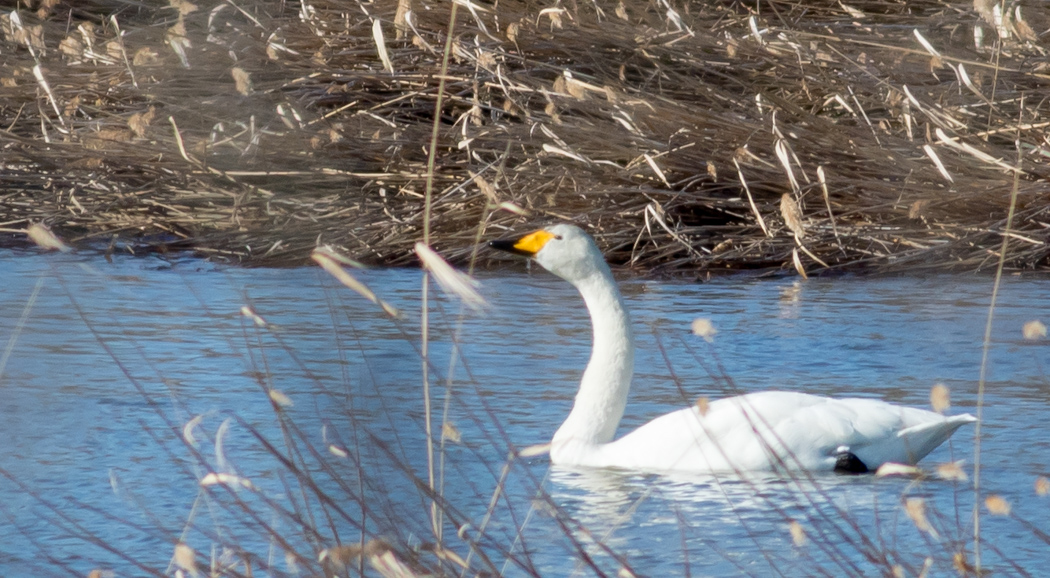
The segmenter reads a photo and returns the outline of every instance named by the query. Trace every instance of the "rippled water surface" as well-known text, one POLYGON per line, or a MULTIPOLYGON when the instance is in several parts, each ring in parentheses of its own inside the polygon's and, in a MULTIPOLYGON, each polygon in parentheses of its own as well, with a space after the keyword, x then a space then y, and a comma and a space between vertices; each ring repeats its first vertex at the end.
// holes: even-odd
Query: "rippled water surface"
MULTIPOLYGON (((411 269, 357 272, 379 296, 402 311, 399 323, 316 268, 275 270, 226 268, 198 262, 0 252, 0 392, 0 474, 0 576, 86 575, 92 568, 111 569, 121 576, 163 572, 180 536, 205 560, 235 565, 247 555, 213 545, 238 543, 253 554, 253 575, 310 573, 322 548, 359 541, 361 528, 416 548, 423 562, 434 560, 428 503, 417 486, 428 480, 420 340, 421 274, 411 269), (212 472, 250 481, 251 488, 202 490, 199 481, 212 472), (317 484, 312 491, 299 490, 289 464, 274 456, 291 454, 317 484), (262 328, 240 313, 247 304, 267 322, 262 328), (287 544, 266 538, 267 526, 287 537, 287 544)), ((503 272, 479 276, 489 308, 460 316, 460 305, 431 288, 430 375, 435 437, 440 442, 442 412, 449 416, 444 464, 444 543, 476 567, 513 575, 614 574, 626 567, 638 575, 879 575, 895 564, 915 576, 930 556, 935 573, 950 574, 956 550, 973 564, 973 428, 965 428, 924 462, 927 467, 962 459, 970 482, 845 477, 733 479, 551 469, 543 457, 516 461, 503 471, 510 448, 544 443, 566 415, 589 352, 590 324, 575 289, 545 273, 503 272), (920 532, 901 506, 906 498, 920 498, 930 527, 920 532), (806 536, 797 546, 789 529, 793 520, 806 536), (482 545, 472 555, 456 532, 482 545)), ((954 412, 976 412, 977 385, 991 279, 980 275, 752 281, 736 277, 703 284, 628 280, 623 284, 639 341, 635 381, 621 433, 693 400, 773 387, 830 395, 866 396, 925 407, 934 382, 950 386, 954 412), (702 315, 719 329, 712 347, 689 334, 689 322, 702 315)), ((1050 323, 1050 283, 1043 278, 1005 278, 993 327, 987 381, 981 480, 986 493, 1001 495, 1012 508, 1009 516, 982 515, 982 562, 1003 574, 1039 574, 1050 559, 1048 501, 1033 490, 1037 476, 1050 474, 1050 387, 1047 340, 1024 341, 1021 326, 1033 318, 1050 323)))

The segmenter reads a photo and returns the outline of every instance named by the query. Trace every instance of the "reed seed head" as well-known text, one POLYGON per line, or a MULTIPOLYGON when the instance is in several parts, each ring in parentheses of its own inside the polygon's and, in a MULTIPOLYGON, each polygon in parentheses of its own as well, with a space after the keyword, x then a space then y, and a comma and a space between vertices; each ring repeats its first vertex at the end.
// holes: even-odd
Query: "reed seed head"
POLYGON ((317 263, 327 272, 334 277, 345 286, 353 290, 370 301, 378 305, 390 316, 396 318, 400 316, 400 312, 396 308, 384 301, 378 298, 367 286, 360 282, 341 267, 333 257, 327 252, 317 248, 310 257, 317 263))
POLYGON ((289 573, 296 575, 298 574, 300 570, 299 568, 298 559, 294 551, 285 551, 284 556, 285 565, 289 573))
POLYGON ((1039 476, 1036 480, 1034 485, 1036 494, 1040 496, 1045 496, 1050 493, 1050 479, 1043 476, 1039 476))
POLYGON ((350 455, 346 450, 341 447, 334 444, 328 444, 328 450, 331 454, 341 458, 346 458, 350 455))
POLYGON ((236 489, 238 487, 254 491, 255 487, 250 480, 233 474, 210 472, 200 480, 199 485, 203 487, 207 487, 221 485, 236 489))
POLYGON ((702 338, 709 343, 712 343, 714 338, 718 331, 714 326, 711 320, 706 318, 695 318, 691 325, 692 332, 696 335, 702 338))
POLYGON ((876 477, 900 476, 903 477, 921 477, 924 473, 919 467, 900 463, 888 462, 881 465, 876 471, 876 477))
POLYGON ((943 384, 938 383, 931 388, 930 395, 930 402, 933 409, 939 413, 945 413, 950 407, 950 395, 949 388, 943 384))
POLYGON ((56 236, 50 229, 43 225, 35 222, 26 229, 27 236, 36 244, 40 247, 46 250, 56 250, 62 252, 70 252, 72 249, 56 236))
POLYGON ((243 316, 251 320, 256 326, 260 327, 264 327, 268 324, 262 317, 255 313, 253 309, 248 306, 242 306, 240 311, 243 316))
POLYGON ((476 311, 482 310, 488 304, 478 291, 478 282, 470 276, 456 270, 436 252, 422 242, 416 242, 415 251, 423 265, 434 277, 439 286, 448 294, 459 298, 468 306, 476 311))
POLYGON ((517 451, 517 456, 523 458, 529 458, 549 454, 551 447, 550 442, 545 444, 538 444, 525 447, 517 451))
POLYGON ((294 404, 292 400, 285 394, 279 390, 275 389, 271 389, 269 392, 270 399, 277 405, 283 408, 292 407, 294 404))
POLYGON ((174 551, 174 562, 177 567, 195 577, 199 575, 197 567, 194 550, 189 546, 181 542, 176 544, 174 551))
POLYGON ((797 547, 804 546, 807 540, 806 534, 802 526, 799 522, 792 520, 789 526, 789 530, 794 544, 797 547))
POLYGON ((920 498, 907 498, 904 505, 905 511, 908 516, 920 531, 926 532, 935 538, 939 535, 927 519, 925 501, 920 498))
POLYGON ((454 425, 446 421, 442 426, 442 437, 445 439, 457 444, 461 443, 461 433, 454 425))
POLYGON ((252 82, 250 78, 250 74, 240 67, 235 67, 231 69, 231 75, 235 83, 235 87, 238 93, 247 97, 252 91, 252 82))
POLYGON ((1047 336, 1047 328, 1040 320, 1032 320, 1027 322, 1023 325, 1022 332, 1025 340, 1033 341, 1047 336))
POLYGON ((950 481, 967 481, 968 477, 962 467, 962 460, 938 465, 936 469, 937 475, 942 479, 950 481))
POLYGON ((784 193, 781 198, 781 202, 780 206, 782 217, 787 227, 796 237, 801 238, 805 237, 805 230, 802 218, 801 210, 798 204, 790 193, 784 193))
POLYGON ((357 558, 362 554, 362 547, 357 544, 346 544, 320 550, 317 561, 322 562, 328 560, 344 567, 357 558))
POLYGON ((985 505, 990 514, 997 515, 1009 515, 1011 511, 1011 506, 1005 499, 998 495, 993 494, 988 496, 985 500, 985 505))

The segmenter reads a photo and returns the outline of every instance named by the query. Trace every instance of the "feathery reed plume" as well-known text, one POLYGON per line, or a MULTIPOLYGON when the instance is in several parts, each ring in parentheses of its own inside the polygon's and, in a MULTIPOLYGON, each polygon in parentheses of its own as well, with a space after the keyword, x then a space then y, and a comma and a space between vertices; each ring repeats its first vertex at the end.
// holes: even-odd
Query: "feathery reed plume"
POLYGON ((431 272, 439 286, 448 294, 459 298, 468 306, 476 311, 480 311, 486 307, 487 303, 478 291, 478 282, 468 275, 456 270, 434 251, 420 241, 415 244, 415 251, 425 269, 431 272))
POLYGON ((695 318, 691 324, 691 329, 694 335, 701 337, 709 343, 713 343, 714 337, 718 332, 711 320, 706 318, 695 318))
POLYGON ((181 570, 188 573, 193 577, 199 576, 196 560, 196 554, 192 548, 185 544, 180 542, 175 547, 173 556, 173 560, 176 566, 181 570))
POLYGON ((378 305, 391 317, 398 318, 400 314, 397 309, 385 301, 377 297, 374 292, 343 269, 334 259, 324 252, 315 251, 311 257, 317 263, 326 271, 347 287, 353 290, 370 301, 378 305))
POLYGON ((985 506, 990 514, 1004 516, 1009 515, 1011 511, 1011 506, 1004 498, 998 495, 993 494, 985 497, 985 506))
POLYGON ((959 461, 952 462, 943 464, 939 464, 936 469, 937 476, 944 480, 964 482, 968 480, 968 477, 962 467, 962 462, 959 461))
POLYGON ((1050 494, 1050 479, 1043 476, 1039 476, 1036 480, 1034 485, 1035 487, 1035 493, 1040 496, 1045 496, 1050 494))
POLYGON ((939 535, 930 522, 927 516, 926 501, 920 498, 905 498, 904 505, 905 512, 918 529, 929 534, 936 539, 939 535))
POLYGON ((1025 323, 1022 328, 1022 334, 1025 340, 1032 341, 1047 337, 1047 328, 1040 320, 1032 320, 1025 323))
POLYGON ((72 249, 56 236, 50 229, 43 225, 38 223, 34 223, 27 228, 26 234, 32 241, 40 247, 46 250, 56 250, 62 252, 70 252, 72 249))
POLYGON ((943 384, 935 384, 930 391, 930 401, 932 409, 939 413, 945 413, 950 407, 950 393, 948 387, 943 384))
POLYGON ((803 527, 798 521, 792 520, 789 525, 789 529, 793 542, 796 547, 801 547, 805 545, 807 541, 806 533, 803 527))

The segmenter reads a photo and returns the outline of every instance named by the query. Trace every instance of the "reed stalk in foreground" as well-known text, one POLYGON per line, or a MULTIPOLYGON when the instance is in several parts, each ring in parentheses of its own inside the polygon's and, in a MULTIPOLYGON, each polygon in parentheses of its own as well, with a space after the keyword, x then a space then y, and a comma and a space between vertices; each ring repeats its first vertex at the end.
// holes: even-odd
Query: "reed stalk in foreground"
MULTIPOLYGON (((445 92, 445 85, 453 43, 458 4, 452 3, 450 10, 446 39, 438 75, 438 83, 429 148, 427 155, 427 169, 425 177, 423 227, 423 245, 428 248, 431 242, 430 233, 435 163, 438 153, 437 149, 438 145, 445 92)), ((428 479, 432 491, 436 490, 435 479, 435 461, 431 420, 432 405, 430 391, 429 370, 425 361, 423 367, 423 392, 426 420, 428 479)), ((424 361, 427 358, 429 341, 429 302, 428 295, 430 278, 429 268, 424 273, 422 283, 422 343, 424 361)), ((432 525, 435 538, 440 546, 442 539, 442 523, 436 503, 433 503, 431 509, 432 525)))
MULTIPOLYGON (((982 347, 982 354, 979 373, 977 396, 977 420, 974 436, 974 460, 973 475, 974 507, 972 517, 973 523, 974 563, 977 573, 981 574, 981 536, 980 532, 981 480, 981 419, 983 415, 985 391, 989 352, 991 345, 993 318, 1004 266, 1009 245, 1009 241, 1016 205, 1019 180, 1018 173, 1015 171, 1013 185, 1010 196, 1010 201, 1003 233, 1002 240, 986 321, 982 347)), ((1021 151, 1018 145, 1018 162, 1020 162, 1021 151)))

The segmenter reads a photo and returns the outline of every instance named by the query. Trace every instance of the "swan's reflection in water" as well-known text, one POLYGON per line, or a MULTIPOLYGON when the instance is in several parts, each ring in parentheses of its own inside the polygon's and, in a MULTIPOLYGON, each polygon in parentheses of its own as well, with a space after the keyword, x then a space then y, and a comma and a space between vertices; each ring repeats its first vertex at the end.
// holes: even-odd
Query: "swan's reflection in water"
MULTIPOLYGON (((747 476, 682 474, 663 475, 595 469, 552 467, 547 488, 551 502, 577 525, 574 538, 591 559, 607 561, 609 571, 616 572, 626 564, 635 574, 683 574, 686 566, 705 575, 726 574, 785 575, 812 574, 817 566, 839 571, 853 564, 848 558, 861 562, 872 552, 870 534, 875 517, 886 518, 888 512, 878 509, 897 509, 903 484, 900 480, 881 480, 866 476, 751 474, 747 476), (790 530, 793 522, 808 536, 796 545, 790 530)), ((585 570, 585 564, 577 564, 577 570, 585 570)))

